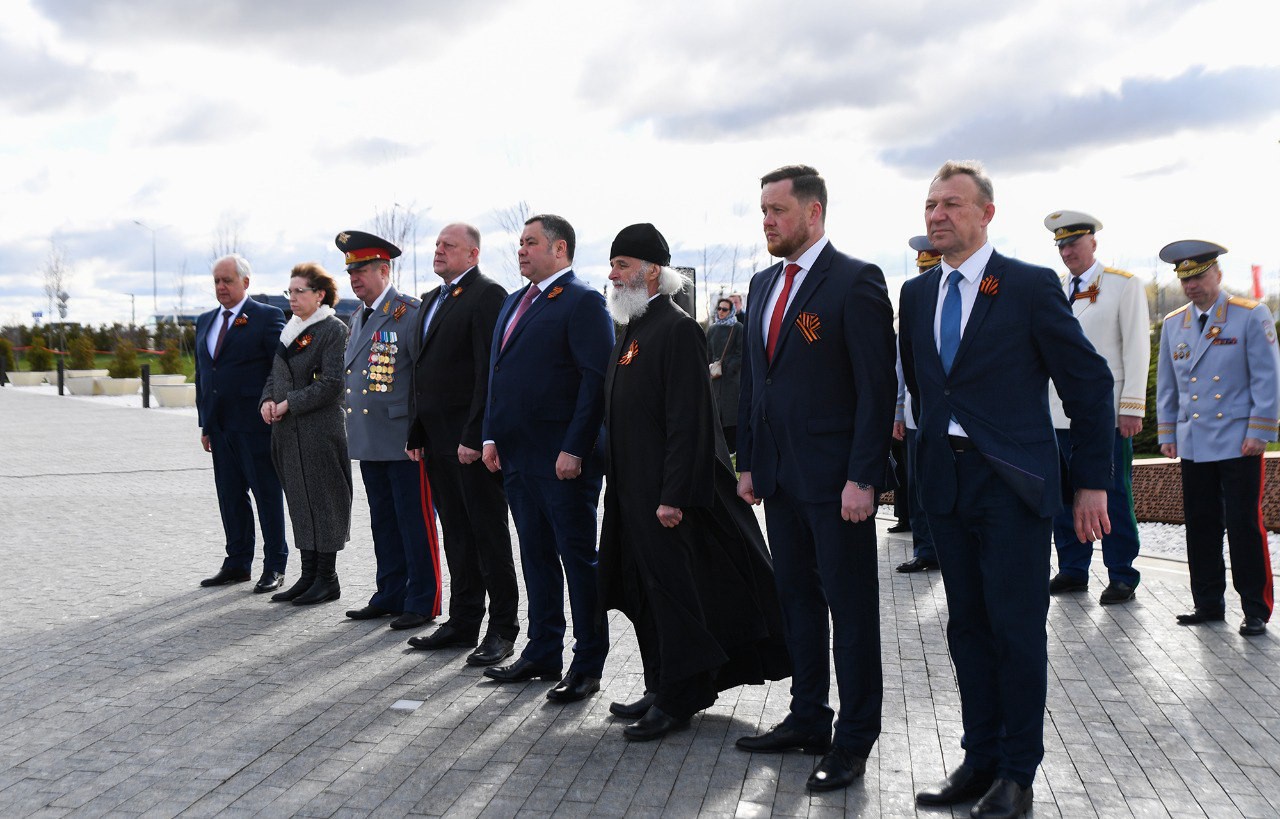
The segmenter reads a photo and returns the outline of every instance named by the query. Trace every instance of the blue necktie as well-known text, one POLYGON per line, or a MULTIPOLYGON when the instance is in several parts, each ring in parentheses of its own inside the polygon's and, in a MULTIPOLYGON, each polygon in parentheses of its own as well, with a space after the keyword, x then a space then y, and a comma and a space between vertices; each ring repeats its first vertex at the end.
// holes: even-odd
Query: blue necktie
POLYGON ((958 288, 958 283, 962 276, 958 269, 949 273, 947 291, 943 302, 940 327, 940 344, 939 351, 944 371, 949 375, 961 339, 961 317, 962 309, 961 298, 958 288))
POLYGON ((449 293, 448 284, 441 286, 434 309, 430 317, 430 321, 424 324, 423 331, 424 339, 428 330, 438 316, 441 308, 449 293))

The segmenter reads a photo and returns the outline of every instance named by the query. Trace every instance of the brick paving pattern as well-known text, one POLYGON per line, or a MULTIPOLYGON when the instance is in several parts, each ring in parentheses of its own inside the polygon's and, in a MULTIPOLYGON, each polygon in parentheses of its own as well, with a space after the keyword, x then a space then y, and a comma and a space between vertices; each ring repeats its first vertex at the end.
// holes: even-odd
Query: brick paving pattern
MULTIPOLYGON (((220 566, 222 538, 208 456, 200 449, 194 418, 180 413, 108 406, 0 388, 0 815, 7 816, 695 816, 967 816, 968 808, 917 810, 912 794, 960 762, 958 698, 945 644, 945 599, 937 572, 900 576, 891 569, 909 550, 909 539, 882 533, 880 569, 885 683, 884 730, 863 779, 844 792, 809 796, 803 786, 814 756, 739 753, 732 740, 783 719, 788 701, 787 683, 731 690, 683 731, 655 743, 629 744, 606 709, 610 700, 632 700, 644 690, 639 657, 625 618, 611 619, 612 648, 601 695, 562 708, 545 701, 546 684, 498 686, 461 662, 466 651, 415 652, 383 621, 349 622, 342 611, 363 604, 372 590, 373 567, 366 503, 358 479, 353 541, 338 559, 344 599, 318 608, 271 604, 247 584, 202 590, 197 583, 220 566)), ((1095 573, 1090 593, 1053 601, 1050 617, 1050 684, 1044 765, 1036 782, 1035 817, 1276 816, 1280 795, 1280 654, 1274 634, 1248 641, 1234 633, 1240 614, 1230 593, 1228 622, 1189 630, 1173 623, 1190 599, 1183 579, 1148 579, 1129 606, 1102 608, 1095 600, 1106 579, 1095 573)))

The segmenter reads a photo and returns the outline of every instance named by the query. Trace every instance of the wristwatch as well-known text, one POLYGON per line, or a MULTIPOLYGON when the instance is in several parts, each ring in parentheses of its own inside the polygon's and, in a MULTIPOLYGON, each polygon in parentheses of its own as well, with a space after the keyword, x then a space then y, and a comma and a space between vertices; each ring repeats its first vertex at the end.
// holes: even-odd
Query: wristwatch
POLYGON ((855 486, 860 490, 864 491, 868 491, 873 488, 870 484, 866 483, 859 482, 855 482, 855 486))

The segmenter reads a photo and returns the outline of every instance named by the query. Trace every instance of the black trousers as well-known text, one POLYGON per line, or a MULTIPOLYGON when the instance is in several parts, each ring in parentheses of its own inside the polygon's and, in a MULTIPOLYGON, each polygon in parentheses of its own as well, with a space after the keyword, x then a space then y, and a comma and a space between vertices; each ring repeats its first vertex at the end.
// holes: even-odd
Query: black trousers
POLYGON ((1197 462, 1183 459, 1181 470, 1190 582, 1195 608, 1215 612, 1225 611, 1225 566, 1223 554, 1223 536, 1225 530, 1230 548, 1233 581, 1245 615, 1269 620, 1273 607, 1273 580, 1266 532, 1262 521, 1261 504, 1264 466, 1262 456, 1242 456, 1219 461, 1197 462))

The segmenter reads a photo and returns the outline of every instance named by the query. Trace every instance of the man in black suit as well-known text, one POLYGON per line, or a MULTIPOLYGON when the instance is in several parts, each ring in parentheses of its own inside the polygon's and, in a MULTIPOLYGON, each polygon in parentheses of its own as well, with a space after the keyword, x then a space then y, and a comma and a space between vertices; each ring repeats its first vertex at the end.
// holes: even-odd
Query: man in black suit
POLYGON ((501 476, 486 469, 481 460, 483 417, 488 394, 488 367, 493 331, 507 291, 479 271, 480 233, 472 225, 452 224, 441 230, 436 243, 433 268, 442 281, 437 289, 426 294, 408 341, 412 360, 410 422, 406 449, 413 461, 423 460, 443 530, 444 549, 450 572, 449 620, 429 636, 409 638, 409 644, 422 650, 476 646, 485 612, 486 591, 489 597, 489 628, 482 645, 466 659, 469 665, 492 666, 511 655, 519 628, 517 620, 518 592, 507 522, 507 504, 501 476))
POLYGON ((896 394, 892 312, 882 272, 877 267, 837 252, 825 237, 826 184, 815 168, 787 165, 762 177, 761 209, 769 253, 785 260, 755 275, 751 283, 739 409, 738 494, 752 504, 765 500, 765 515, 787 640, 794 666, 790 716, 760 736, 739 738, 736 745, 742 750, 827 752, 806 785, 813 790, 841 789, 863 774, 867 757, 879 735, 882 701, 875 515, 876 490, 885 484, 896 394), (841 705, 833 743, 829 691, 828 616, 834 629, 834 660, 841 705))
POLYGON ((249 581, 255 549, 255 531, 249 493, 253 493, 263 537, 263 574, 253 589, 257 593, 275 590, 282 585, 289 550, 285 538, 283 493, 270 453, 270 427, 263 422, 257 406, 284 326, 284 315, 278 308, 251 300, 247 294, 252 269, 247 260, 235 253, 218 259, 212 269, 216 298, 221 306, 198 317, 196 328, 196 394, 202 447, 213 456, 214 477, 226 540, 227 556, 217 574, 201 581, 203 587, 249 581))
POLYGON ((904 283, 900 303, 900 345, 903 373, 918 422, 916 453, 922 498, 944 583, 948 607, 947 635, 961 701, 965 761, 940 783, 916 794, 920 805, 949 805, 981 797, 970 813, 977 819, 1019 816, 1032 806, 1032 782, 1043 756, 1043 723, 1046 700, 1048 582, 1052 520, 1063 504, 1062 467, 1049 410, 1048 387, 1051 378, 1071 421, 1070 487, 1075 488, 1074 515, 1076 536, 1087 542, 1109 531, 1106 490, 1110 486, 1114 424, 1111 369, 1086 339, 1055 273, 996 253, 986 238, 995 210, 991 181, 978 162, 947 162, 933 179, 924 208, 929 241, 942 255, 942 264, 904 283))

